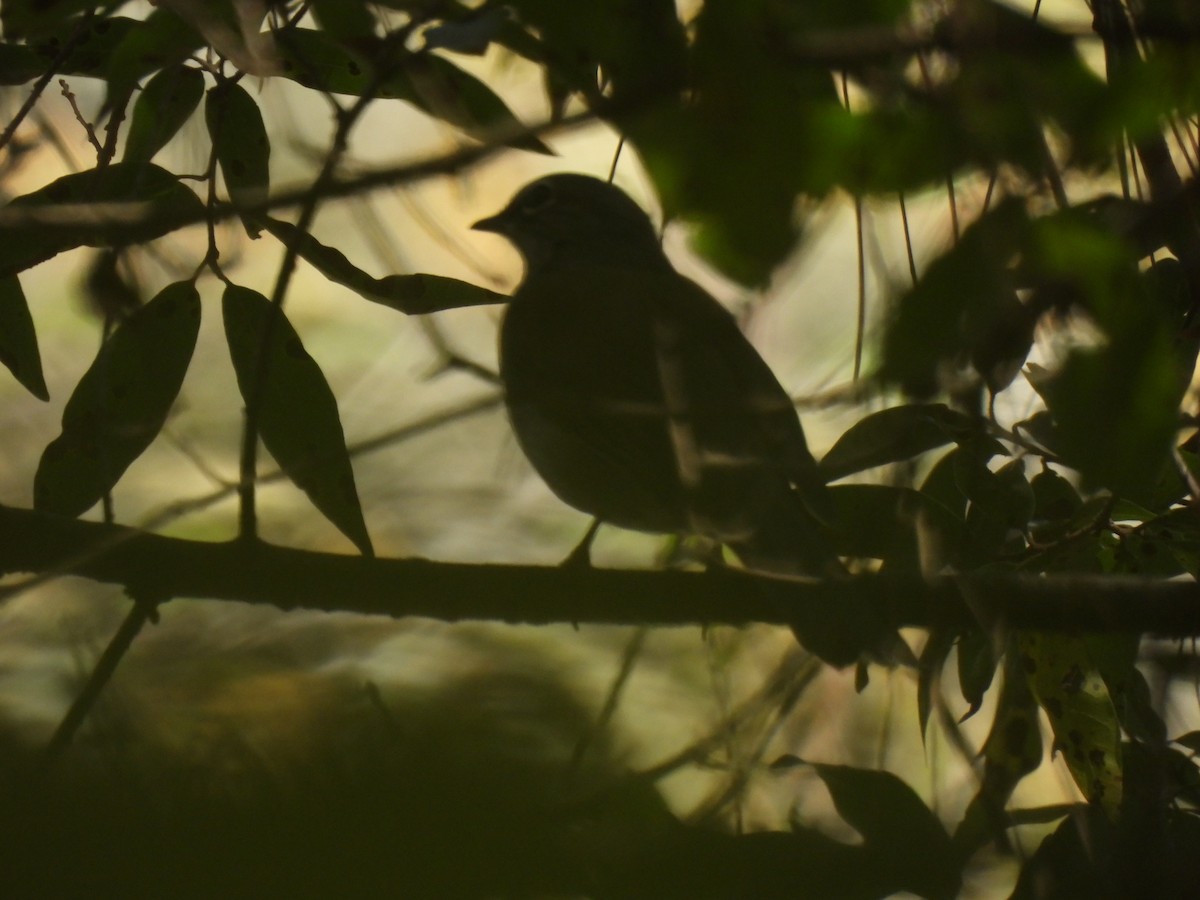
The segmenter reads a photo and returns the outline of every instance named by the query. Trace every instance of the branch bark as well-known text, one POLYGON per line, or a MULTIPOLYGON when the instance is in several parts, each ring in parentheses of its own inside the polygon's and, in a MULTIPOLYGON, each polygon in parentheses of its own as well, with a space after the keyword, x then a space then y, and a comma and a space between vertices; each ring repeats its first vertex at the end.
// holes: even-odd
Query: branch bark
POLYGON ((23 590, 40 579, 70 574, 124 587, 131 596, 143 602, 165 602, 177 596, 265 604, 288 610, 300 608, 402 617, 421 616, 445 621, 480 620, 535 624, 567 623, 664 625, 788 623, 805 604, 850 611, 873 607, 895 626, 999 626, 1072 632, 1135 632, 1167 637, 1200 635, 1200 585, 1193 581, 1169 581, 1127 576, 1039 576, 991 573, 933 577, 865 574, 838 580, 787 580, 731 568, 700 572, 446 563, 420 559, 373 559, 293 549, 250 541, 204 542, 167 537, 120 526, 57 517, 0 506, 0 572, 37 575, 33 581, 10 582, 7 593, 23 590))

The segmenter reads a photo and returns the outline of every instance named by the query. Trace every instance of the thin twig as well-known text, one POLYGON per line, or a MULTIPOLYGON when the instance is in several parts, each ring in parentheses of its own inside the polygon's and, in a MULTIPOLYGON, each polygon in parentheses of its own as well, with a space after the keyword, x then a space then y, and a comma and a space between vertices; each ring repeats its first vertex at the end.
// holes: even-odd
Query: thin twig
POLYGON ((80 692, 69 708, 43 751, 39 769, 44 773, 53 765, 71 743, 107 685, 119 664, 146 623, 153 620, 155 615, 155 604, 135 599, 129 612, 103 652, 80 692))

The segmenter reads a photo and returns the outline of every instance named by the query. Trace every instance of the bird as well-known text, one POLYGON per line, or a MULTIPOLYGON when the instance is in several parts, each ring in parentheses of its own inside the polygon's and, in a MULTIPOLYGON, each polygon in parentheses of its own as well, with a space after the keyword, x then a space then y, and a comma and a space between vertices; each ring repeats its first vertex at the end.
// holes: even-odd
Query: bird
MULTIPOLYGON (((824 479, 809 448, 792 399, 727 310, 703 288, 674 269, 646 212, 619 187, 586 175, 557 172, 523 186, 501 212, 473 223, 473 229, 502 235, 518 250, 526 268, 499 326, 499 369, 508 415, 519 445, 540 477, 563 502, 605 523, 642 532, 702 535, 730 548, 745 567, 781 575, 828 577, 846 574, 827 536, 833 508, 824 479)), ((858 638, 826 634, 828 626, 794 624, 802 643, 828 661, 845 666, 859 657, 858 638)))

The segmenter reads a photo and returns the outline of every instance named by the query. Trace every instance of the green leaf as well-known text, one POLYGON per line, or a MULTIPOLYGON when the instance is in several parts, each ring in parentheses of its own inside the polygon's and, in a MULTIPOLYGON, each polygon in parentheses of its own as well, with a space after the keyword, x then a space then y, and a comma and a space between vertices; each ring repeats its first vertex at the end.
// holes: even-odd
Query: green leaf
MULTIPOLYGON (((268 199, 270 182, 269 165, 271 147, 258 105, 244 88, 237 84, 230 82, 211 89, 207 96, 205 113, 207 126, 231 202, 240 210, 261 206, 268 199)), ((256 218, 242 215, 243 226, 253 239, 262 232, 256 218)))
POLYGON ((180 64, 163 69, 150 79, 135 102, 123 157, 125 161, 149 162, 158 151, 169 142, 193 114, 204 94, 204 76, 197 68, 180 64))
POLYGON ((463 307, 507 303, 510 297, 449 277, 423 274, 393 275, 377 279, 355 266, 338 250, 320 243, 310 233, 302 232, 289 222, 264 217, 262 221, 265 228, 282 242, 295 247, 297 253, 330 280, 347 287, 366 299, 392 308, 409 315, 416 315, 463 307))
POLYGON ((1075 782, 1088 800, 1103 808, 1110 816, 1115 816, 1122 799, 1121 731, 1117 712, 1107 686, 1083 638, 1060 634, 1022 633, 1017 636, 1017 649, 1031 690, 1049 717, 1059 747, 1075 782))
POLYGON ((35 396, 42 400, 49 400, 49 394, 44 379, 35 329, 21 285, 15 274, 0 278, 0 360, 20 383, 35 396))
POLYGON ((820 462, 819 467, 824 478, 830 481, 877 466, 910 459, 930 450, 958 441, 976 429, 971 418, 942 404, 915 404, 890 408, 870 415, 853 425, 834 445, 820 462))
MULTIPOLYGON (((326 32, 301 28, 291 28, 278 32, 277 43, 283 76, 312 89, 347 95, 360 96, 375 82, 374 68, 363 55, 353 51, 326 32)), ((394 96, 380 90, 379 97, 394 96)))
POLYGON ((234 285, 227 286, 222 303, 226 337, 240 390, 248 407, 257 406, 259 433, 264 444, 290 480, 303 490, 321 513, 369 557, 373 552, 358 497, 335 398, 318 366, 281 310, 256 291, 234 285))
POLYGON ((322 30, 340 40, 374 37, 376 21, 365 0, 312 0, 310 7, 322 30))
POLYGON ((126 162, 65 176, 38 190, 17 198, 0 211, 0 277, 16 273, 78 246, 106 247, 146 242, 203 218, 204 206, 196 194, 170 173, 152 164, 126 162))
POLYGON ((147 448, 160 431, 175 400, 192 357, 200 322, 200 300, 193 282, 178 282, 163 289, 155 298, 124 320, 109 337, 68 401, 63 414, 61 434, 44 451, 34 482, 34 507, 40 511, 74 517, 86 511, 115 485, 130 464, 147 448))

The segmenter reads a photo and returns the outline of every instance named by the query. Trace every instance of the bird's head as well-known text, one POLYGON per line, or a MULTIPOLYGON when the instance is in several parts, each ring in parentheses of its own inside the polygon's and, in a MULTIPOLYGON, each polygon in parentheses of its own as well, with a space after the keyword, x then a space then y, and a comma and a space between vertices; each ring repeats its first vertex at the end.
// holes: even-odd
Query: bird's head
POLYGON ((657 234, 646 213, 620 189, 606 182, 588 176, 562 173, 543 177, 523 187, 501 212, 474 223, 473 229, 501 234, 516 247, 526 262, 527 271, 543 271, 563 265, 608 264, 640 267, 665 265, 657 234))

